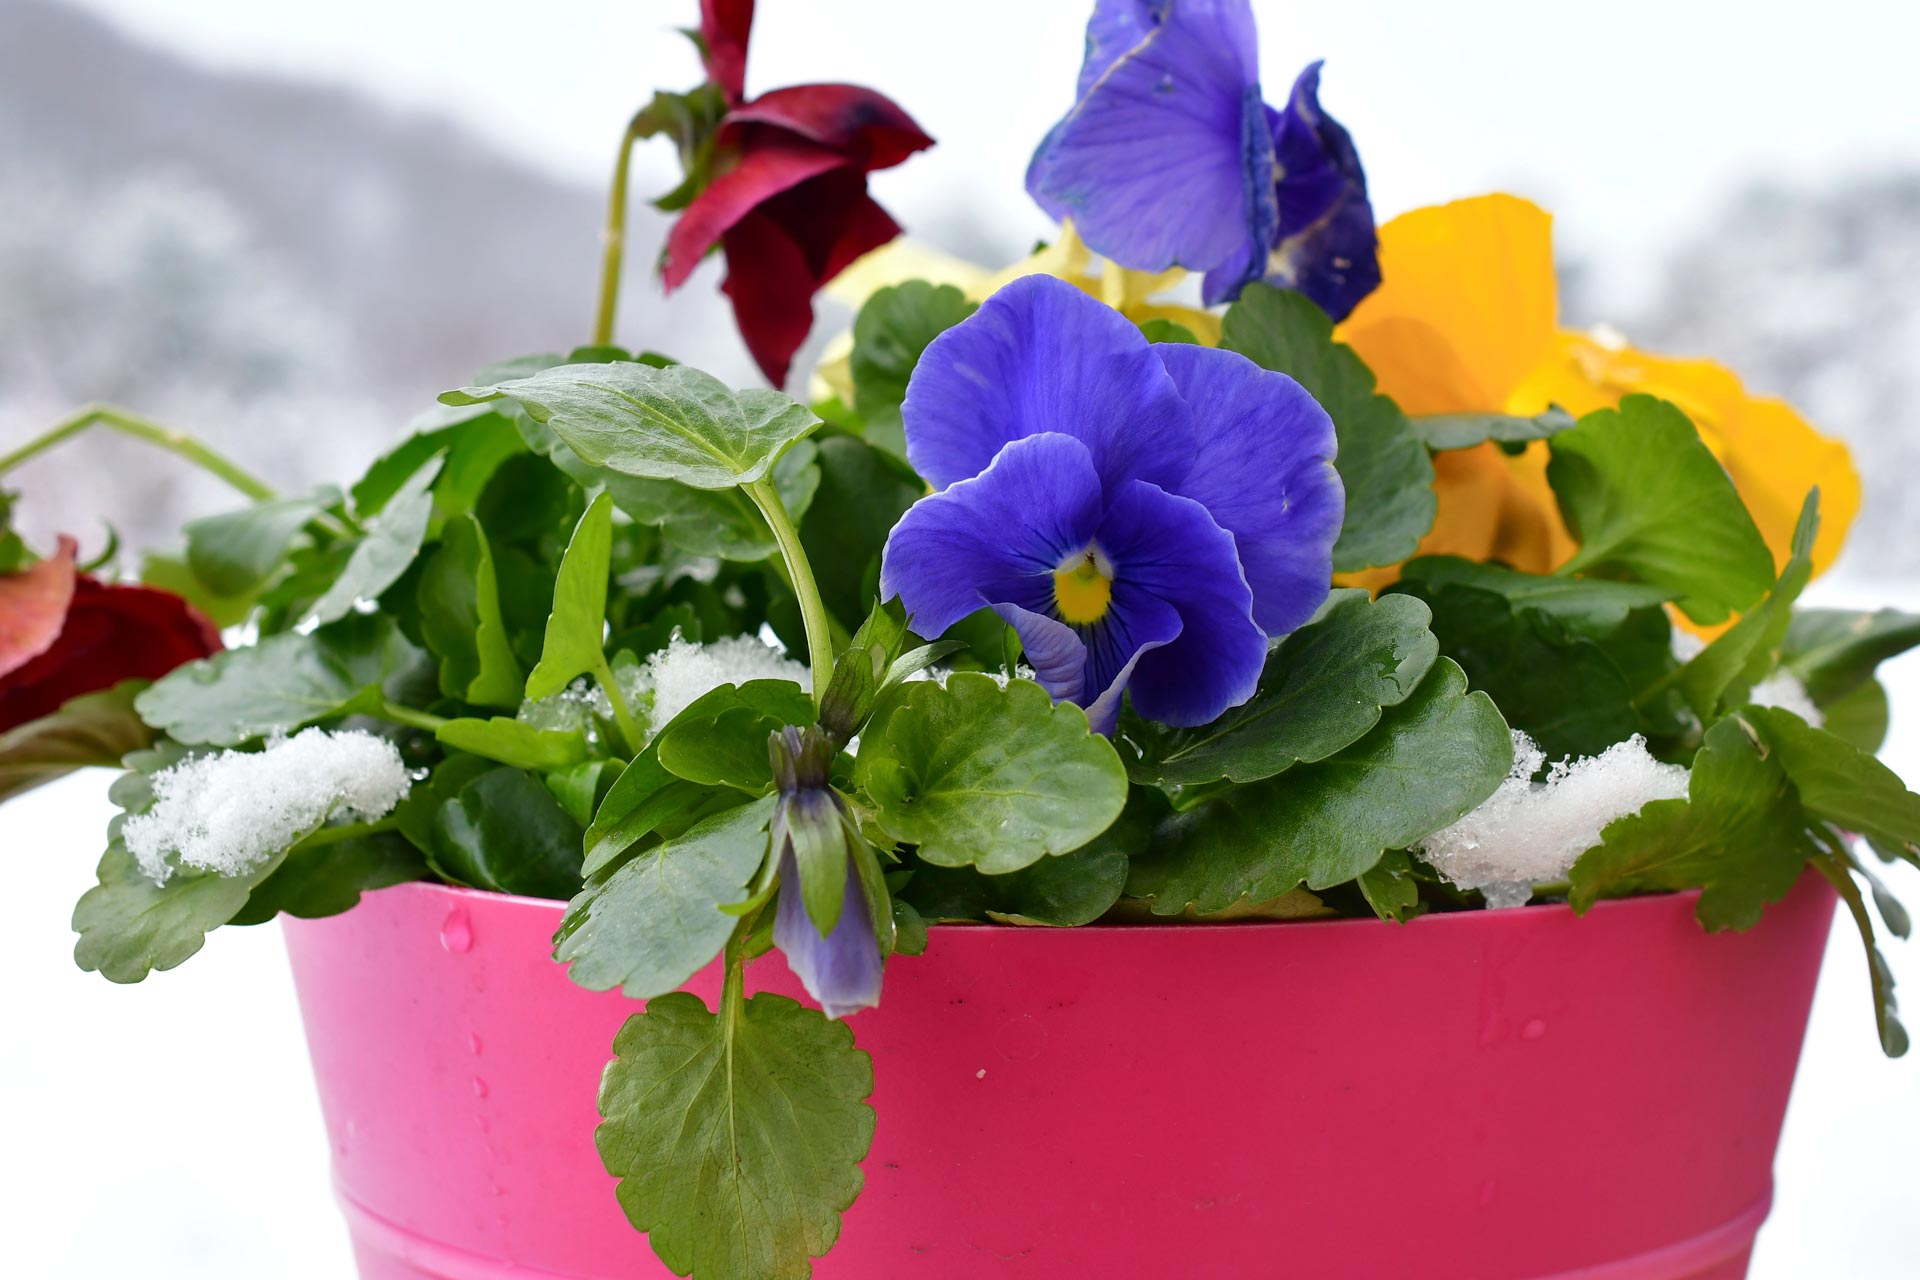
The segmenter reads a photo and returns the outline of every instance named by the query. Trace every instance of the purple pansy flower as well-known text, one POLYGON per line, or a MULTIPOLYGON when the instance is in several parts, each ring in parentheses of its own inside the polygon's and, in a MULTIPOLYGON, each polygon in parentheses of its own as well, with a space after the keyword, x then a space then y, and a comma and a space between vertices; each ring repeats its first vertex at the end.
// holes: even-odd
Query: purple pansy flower
POLYGON ((903 408, 909 460, 939 492, 916 503, 891 532, 883 558, 880 593, 901 598, 916 631, 931 637, 984 606, 1016 628, 1039 681, 1055 698, 1085 706, 1097 731, 1111 732, 1126 690, 1140 715, 1171 725, 1201 725, 1253 694, 1269 642, 1305 622, 1329 593, 1332 549, 1344 512, 1344 492, 1334 468, 1335 434, 1327 414, 1298 383, 1228 351, 1183 344, 1150 344, 1123 316, 1056 277, 1028 276, 1007 286, 927 347, 912 375, 903 408))
POLYGON ((771 824, 772 847, 779 860, 779 897, 772 936, 791 969, 829 1017, 842 1018, 880 1003, 884 966, 872 908, 862 883, 853 842, 863 840, 829 778, 834 748, 820 728, 786 728, 773 735, 769 746, 778 796, 771 824), (808 911, 802 890, 802 855, 814 875, 830 861, 842 861, 845 878, 838 912, 824 934, 808 911))
POLYGON ((1204 273, 1203 294, 1208 305, 1234 299, 1249 282, 1263 279, 1305 293, 1338 321, 1380 283, 1375 228, 1359 157, 1346 130, 1321 109, 1317 99, 1320 63, 1309 65, 1296 79, 1284 111, 1266 106, 1260 86, 1255 26, 1248 0, 1099 0, 1090 23, 1075 105, 1039 145, 1027 173, 1027 190, 1056 220, 1070 217, 1088 246, 1126 268, 1157 272, 1177 266, 1204 273))

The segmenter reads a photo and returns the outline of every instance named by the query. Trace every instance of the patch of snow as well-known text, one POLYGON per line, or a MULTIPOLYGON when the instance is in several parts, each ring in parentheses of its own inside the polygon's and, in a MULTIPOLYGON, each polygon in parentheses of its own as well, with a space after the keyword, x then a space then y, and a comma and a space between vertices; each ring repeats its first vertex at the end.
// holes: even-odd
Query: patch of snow
POLYGON ((1535 883, 1564 879, 1578 856, 1599 843, 1602 829, 1616 818, 1639 811, 1649 801, 1685 797, 1689 775, 1687 768, 1655 761, 1640 734, 1612 747, 1599 756, 1555 763, 1540 784, 1531 780, 1545 762, 1544 753, 1529 736, 1513 731, 1515 763, 1508 777, 1488 800, 1451 826, 1426 838, 1417 848, 1447 880, 1464 889, 1479 889, 1493 908, 1526 905, 1535 883))
POLYGON ((1811 698, 1804 684, 1791 672, 1783 668, 1753 686, 1749 694, 1749 701, 1755 705, 1786 710, 1798 715, 1815 729, 1825 727, 1824 714, 1811 698))
POLYGON ((183 761, 151 777, 155 802, 147 813, 128 818, 120 835, 146 875, 163 885, 171 873, 168 856, 176 854, 180 865, 230 876, 248 874, 331 817, 344 815, 358 821, 373 821, 388 814, 407 793, 411 780, 395 746, 387 740, 360 730, 329 732, 313 727, 258 752, 227 751, 183 761))
POLYGON ((655 733, 700 696, 724 684, 738 684, 761 679, 791 680, 807 690, 811 682, 807 667, 786 657, 784 651, 754 636, 733 636, 706 645, 687 641, 676 630, 667 647, 650 656, 639 674, 638 684, 651 692, 650 729, 655 733))

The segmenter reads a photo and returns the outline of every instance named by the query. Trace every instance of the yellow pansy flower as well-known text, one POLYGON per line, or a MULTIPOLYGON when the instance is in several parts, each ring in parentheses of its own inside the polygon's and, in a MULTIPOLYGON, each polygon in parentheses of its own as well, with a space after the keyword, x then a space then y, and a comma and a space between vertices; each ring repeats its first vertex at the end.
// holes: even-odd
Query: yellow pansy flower
MULTIPOLYGON (((1027 258, 997 271, 902 237, 857 259, 822 292, 856 311, 878 289, 916 279, 956 287, 970 300, 981 302, 1008 283, 1025 275, 1046 274, 1065 279, 1138 323, 1160 318, 1185 327, 1206 345, 1218 345, 1221 329, 1220 317, 1204 310, 1156 299, 1178 285, 1188 274, 1178 268, 1158 274, 1123 269, 1091 252, 1068 222, 1062 224, 1058 238, 1027 258)), ((810 393, 815 400, 833 397, 848 405, 854 398, 849 364, 853 341, 851 331, 838 336, 828 347, 816 369, 810 393)))
MULTIPOLYGON (((1711 361, 1651 356, 1605 334, 1583 334, 1559 329, 1549 214, 1529 202, 1509 195, 1491 195, 1413 211, 1379 229, 1383 283, 1337 331, 1371 367, 1384 391, 1411 415, 1486 412, 1533 415, 1556 403, 1575 415, 1614 405, 1627 393, 1649 393, 1671 401, 1687 413, 1732 478, 1775 557, 1784 566, 1797 513, 1809 487, 1821 488, 1822 528, 1813 554, 1816 574, 1832 564, 1858 511, 1862 487, 1845 444, 1820 434, 1783 401, 1749 395, 1734 374, 1711 361)), ((1439 517, 1419 552, 1502 560, 1528 572, 1548 572, 1575 550, 1545 479, 1547 447, 1542 441, 1511 457, 1492 444, 1436 456, 1439 517)))

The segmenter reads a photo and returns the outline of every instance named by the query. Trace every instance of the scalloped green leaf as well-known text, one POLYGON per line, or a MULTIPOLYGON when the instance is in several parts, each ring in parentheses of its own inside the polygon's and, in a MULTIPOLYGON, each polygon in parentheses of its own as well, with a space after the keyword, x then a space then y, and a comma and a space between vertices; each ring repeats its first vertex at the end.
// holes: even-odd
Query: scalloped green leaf
POLYGON ((617 1194, 624 1211, 669 1269, 694 1280, 807 1280, 811 1259, 825 1254, 839 1236, 840 1218, 864 1185, 859 1163, 870 1149, 874 1126, 871 1061, 845 1025, 781 996, 764 992, 711 1013, 691 994, 677 992, 658 997, 623 1026, 601 1083, 596 1144, 607 1170, 620 1180, 617 1194))
POLYGON ((488 540, 477 519, 468 514, 447 521, 440 546, 426 562, 417 587, 420 632, 429 650, 441 659, 438 677, 441 693, 480 706, 518 708, 526 677, 511 647, 501 608, 499 588, 488 540))
POLYGON ((474 386, 442 396, 443 403, 462 404, 511 397, 585 461, 633 477, 677 481, 703 489, 723 489, 764 479, 785 447, 815 430, 820 421, 807 407, 773 390, 752 389, 736 393, 709 375, 681 364, 663 368, 630 362, 562 365, 490 386, 474 386))
POLYGON ((1587 413, 1576 426, 1552 436, 1547 474, 1566 525, 1582 546, 1559 573, 1625 578, 1668 588, 1677 594, 1679 607, 1696 622, 1714 624, 1757 603, 1774 583, 1774 558, 1725 470, 1701 440, 1691 421, 1674 405, 1647 395, 1629 395, 1615 408, 1587 413))
POLYGON ((72 698, 54 712, 0 732, 0 802, 80 768, 93 766, 114 767, 129 753, 147 746, 153 739, 153 731, 134 710, 135 696, 148 685, 144 680, 126 680, 106 689, 72 698))
POLYGON ((975 673, 955 673, 944 687, 931 681, 910 686, 878 732, 863 738, 855 779, 873 801, 876 821, 894 840, 918 846, 921 859, 936 866, 973 866, 990 875, 1019 870, 1046 856, 1068 853, 1102 834, 1122 812, 1127 796, 1126 772, 1110 741, 1091 732, 1084 711, 1070 703, 1054 704, 1044 689, 1029 681, 1013 680, 1003 689, 994 679, 975 673))
POLYGON ((1155 915, 1214 914, 1241 900, 1264 903, 1302 884, 1316 890, 1353 880, 1376 865, 1386 850, 1407 847, 1457 820, 1492 794, 1512 766, 1511 732, 1488 696, 1468 691, 1466 675, 1450 659, 1441 658, 1412 697, 1387 712, 1370 734, 1322 761, 1222 793, 1161 823, 1147 852, 1134 860, 1126 891, 1133 897, 1151 898, 1155 915))
POLYGON ((1439 653, 1426 604, 1408 595, 1386 595, 1375 602, 1363 590, 1336 591, 1316 619, 1289 635, 1270 652, 1254 696, 1203 727, 1173 731, 1130 717, 1125 732, 1141 753, 1128 761, 1129 776, 1137 783, 1164 786, 1198 785, 1225 779, 1240 783, 1253 782, 1326 757, 1358 740, 1379 722, 1383 709, 1401 703, 1418 688, 1439 653))

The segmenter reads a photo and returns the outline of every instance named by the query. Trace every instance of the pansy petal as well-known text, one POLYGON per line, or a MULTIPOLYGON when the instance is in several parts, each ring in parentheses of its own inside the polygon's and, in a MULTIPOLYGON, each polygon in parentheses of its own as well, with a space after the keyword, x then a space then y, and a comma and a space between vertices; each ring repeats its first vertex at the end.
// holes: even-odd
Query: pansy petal
POLYGON ((773 90, 729 112, 723 124, 723 135, 751 125, 782 129, 836 151, 866 171, 893 167, 934 142, 896 102, 872 90, 848 84, 808 84, 773 90))
MULTIPOLYGON (((1048 134, 1028 172, 1028 190, 1053 217, 1071 217, 1090 247, 1125 267, 1158 272, 1177 265, 1204 272, 1245 253, 1251 234, 1248 202, 1253 174, 1270 186, 1272 158, 1259 91, 1256 37, 1249 0, 1185 0, 1147 13, 1150 28, 1087 83, 1073 110, 1048 134)), ((1107 57, 1111 35, 1122 35, 1142 15, 1115 9, 1098 11, 1089 30, 1089 59, 1107 57)))
POLYGON ((702 0, 699 32, 704 64, 709 79, 720 87, 729 102, 737 102, 743 97, 746 58, 751 26, 754 14, 754 0, 702 0))
POLYGON ((993 605, 994 611, 1020 635, 1025 661, 1035 671, 1035 679, 1055 700, 1082 703, 1085 697, 1088 671, 1088 648, 1074 628, 1034 609, 1012 602, 998 602, 993 605))
POLYGON ((790 848, 782 854, 780 868, 781 887, 772 936, 794 974, 829 1018, 840 1019, 879 1004, 885 968, 858 870, 848 865, 843 904, 837 924, 826 937, 822 937, 809 917, 799 890, 800 879, 796 860, 790 848))
POLYGON ((1110 734, 1115 726, 1122 698, 1138 666, 1147 655, 1176 641, 1184 629, 1184 619, 1172 604, 1126 578, 1127 569, 1118 566, 1108 616, 1083 630, 1088 653, 1083 702, 1095 732, 1110 734))
POLYGON ((899 236, 899 225, 868 195, 865 174, 849 165, 823 173, 765 202, 758 211, 776 220, 801 248, 817 290, 863 255, 899 236))
POLYGON ((77 543, 73 538, 61 536, 56 554, 12 574, 0 576, 0 678, 8 675, 50 649, 61 634, 75 590, 77 543))
POLYGON ((1151 484, 1133 482, 1111 493, 1097 542, 1114 565, 1111 618, 1153 617, 1156 609, 1172 609, 1182 625, 1176 637, 1140 655, 1128 686, 1140 715, 1173 726, 1204 724, 1253 695, 1264 661, 1269 640, 1252 616, 1252 593, 1243 577, 1232 537, 1195 500, 1166 493, 1151 484))
POLYGON ((73 581, 71 598, 54 643, 0 679, 0 731, 54 712, 69 699, 131 679, 156 679, 184 663, 210 655, 222 648, 217 628, 183 599, 166 591, 130 584, 109 584, 82 575, 73 581))
POLYGON ((1286 634, 1309 619, 1328 593, 1332 570, 1332 548, 1341 528, 1346 496, 1333 463, 1337 447, 1333 423, 1324 409, 1291 377, 1261 368, 1237 353, 1186 344, 1164 344, 1155 348, 1194 412, 1198 435, 1195 464, 1177 492, 1202 504, 1218 524, 1232 534, 1252 594, 1254 619, 1271 636, 1286 634))
POLYGON ((1320 108, 1317 95, 1321 64, 1315 61, 1298 76, 1285 111, 1272 114, 1279 214, 1278 240, 1265 267, 1269 282, 1303 292, 1338 322, 1380 284, 1378 241, 1361 163, 1348 131, 1320 108))
POLYGON ((1549 216, 1539 207, 1510 195, 1491 195, 1413 211, 1392 219, 1379 230, 1383 281, 1342 326, 1338 337, 1356 350, 1377 377, 1380 389, 1410 414, 1508 411, 1509 397, 1530 375, 1557 355, 1557 300, 1549 216))
POLYGON ((902 408, 909 461, 931 484, 940 489, 981 473, 1008 442, 1047 432, 1067 434, 1085 443, 1101 478, 1110 485, 1137 478, 1168 486, 1177 485, 1191 464, 1194 441, 1193 417, 1150 345, 1131 322, 1067 282, 1048 276, 1026 276, 1004 287, 965 320, 942 333, 924 350, 911 379, 902 408))
POLYGON ((1057 434, 1041 434, 1010 443, 981 474, 916 502, 893 528, 883 553, 879 588, 883 599, 899 596, 917 633, 932 638, 983 606, 1009 601, 1034 610, 1045 602, 1056 566, 1090 542, 1099 525, 1103 489, 1088 449, 1074 438, 1057 434))
POLYGON ((756 363, 773 386, 783 386, 794 354, 805 340, 813 323, 812 297, 817 280, 802 248, 776 220, 765 212, 753 211, 728 230, 723 240, 728 270, 721 287, 732 303, 737 326, 756 363))
POLYGON ((668 292, 683 284, 710 248, 760 204, 808 179, 848 163, 845 157, 832 149, 797 137, 779 138, 741 153, 736 166, 719 176, 687 206, 669 232, 661 268, 663 286, 668 292))

